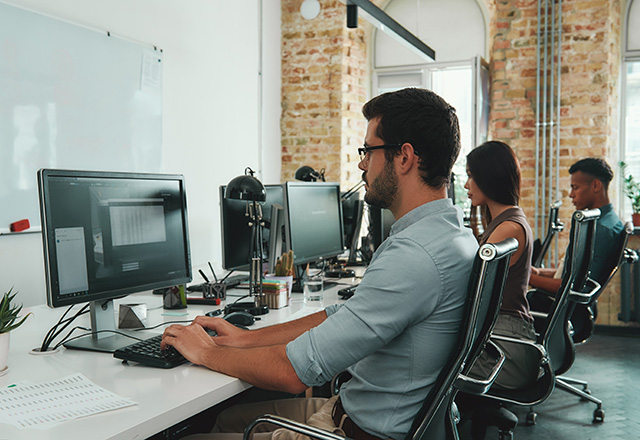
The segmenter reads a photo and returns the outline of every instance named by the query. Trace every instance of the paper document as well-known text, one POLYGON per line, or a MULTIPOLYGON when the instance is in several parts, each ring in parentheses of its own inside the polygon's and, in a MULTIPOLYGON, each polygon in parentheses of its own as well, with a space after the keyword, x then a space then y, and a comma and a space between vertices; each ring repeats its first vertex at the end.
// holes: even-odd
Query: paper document
POLYGON ((10 424, 20 429, 34 428, 45 429, 66 421, 103 412, 135 405, 134 401, 119 396, 93 383, 82 374, 78 373, 61 379, 37 384, 23 382, 0 389, 0 423, 10 424))

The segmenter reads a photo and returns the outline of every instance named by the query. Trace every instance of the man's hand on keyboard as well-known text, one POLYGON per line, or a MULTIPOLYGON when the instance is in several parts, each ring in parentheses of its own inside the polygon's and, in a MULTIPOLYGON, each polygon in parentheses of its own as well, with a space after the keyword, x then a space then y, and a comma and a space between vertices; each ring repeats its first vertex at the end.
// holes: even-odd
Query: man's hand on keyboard
MULTIPOLYGON (((195 364, 201 365, 205 365, 205 358, 208 353, 216 348, 216 344, 213 337, 209 335, 202 325, 197 324, 194 319, 194 323, 186 326, 176 324, 165 329, 162 339, 161 346, 164 350, 168 346, 172 346, 176 349, 187 359, 195 364)), ((218 318, 208 318, 211 319, 220 319, 218 318)))
POLYGON ((224 319, 216 317, 198 316, 193 321, 192 325, 195 324, 202 326, 206 329, 215 331, 218 334, 214 341, 217 345, 224 346, 237 347, 241 348, 247 346, 247 340, 246 336, 248 333, 247 331, 234 325, 224 319))

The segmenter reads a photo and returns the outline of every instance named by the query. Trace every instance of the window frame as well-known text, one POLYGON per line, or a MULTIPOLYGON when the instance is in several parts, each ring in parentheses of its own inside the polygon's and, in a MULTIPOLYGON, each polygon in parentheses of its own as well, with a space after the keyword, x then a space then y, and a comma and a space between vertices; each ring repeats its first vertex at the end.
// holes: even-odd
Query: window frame
MULTIPOLYGON (((623 22, 622 37, 621 81, 620 106, 620 145, 618 153, 619 157, 619 161, 625 161, 627 154, 626 120, 627 118, 627 77, 628 63, 633 62, 640 62, 640 47, 636 49, 629 49, 629 34, 630 28, 629 23, 633 6, 636 0, 630 0, 627 4, 623 22)), ((621 218, 631 218, 630 202, 624 193, 624 174, 621 170, 617 173, 616 186, 618 194, 618 210, 621 218)), ((635 13, 640 14, 640 4, 637 4, 635 13)))

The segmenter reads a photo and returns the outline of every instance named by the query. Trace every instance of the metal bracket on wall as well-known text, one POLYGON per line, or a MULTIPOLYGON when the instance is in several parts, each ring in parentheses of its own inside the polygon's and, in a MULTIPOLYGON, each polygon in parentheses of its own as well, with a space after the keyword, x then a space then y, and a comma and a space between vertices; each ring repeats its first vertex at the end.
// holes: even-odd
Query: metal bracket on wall
POLYGON ((368 21, 381 30, 394 38, 407 47, 420 55, 429 59, 435 61, 435 51, 378 7, 369 0, 346 0, 347 12, 347 28, 357 28, 358 8, 360 8, 363 17, 368 21))

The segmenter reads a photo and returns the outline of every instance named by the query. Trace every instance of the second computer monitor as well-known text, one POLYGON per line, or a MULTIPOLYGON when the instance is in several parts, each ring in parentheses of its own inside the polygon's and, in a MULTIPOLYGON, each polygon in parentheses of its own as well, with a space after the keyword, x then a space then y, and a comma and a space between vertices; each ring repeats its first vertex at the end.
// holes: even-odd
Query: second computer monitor
POLYGON ((294 263, 298 265, 323 259, 331 258, 344 253, 342 213, 340 195, 340 187, 338 183, 313 182, 288 182, 284 185, 285 237, 288 247, 294 251, 294 263))

